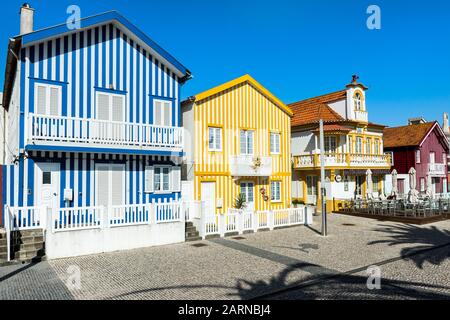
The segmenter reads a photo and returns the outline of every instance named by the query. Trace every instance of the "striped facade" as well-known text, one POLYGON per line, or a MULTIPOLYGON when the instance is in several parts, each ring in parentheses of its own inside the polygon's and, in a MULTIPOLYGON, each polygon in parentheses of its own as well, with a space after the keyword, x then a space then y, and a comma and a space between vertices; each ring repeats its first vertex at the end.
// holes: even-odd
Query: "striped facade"
POLYGON ((60 189, 59 198, 61 207, 82 207, 95 205, 95 166, 100 163, 124 164, 125 168, 125 204, 142 204, 152 202, 168 202, 180 198, 180 189, 160 194, 144 192, 145 174, 145 167, 156 165, 179 167, 181 153, 141 148, 125 152, 123 147, 99 147, 82 149, 58 144, 41 146, 28 143, 26 137, 29 128, 28 115, 36 112, 35 84, 49 84, 61 87, 62 100, 60 117, 96 119, 96 93, 101 92, 125 96, 125 122, 133 124, 154 124, 153 99, 171 102, 171 127, 181 127, 180 98, 180 88, 188 71, 172 64, 177 61, 157 45, 150 46, 148 38, 142 39, 138 30, 116 12, 111 12, 88 18, 80 30, 62 32, 51 35, 51 31, 45 30, 23 36, 18 58, 16 76, 20 78, 12 93, 10 113, 14 114, 12 108, 17 99, 18 119, 10 119, 9 146, 10 152, 6 158, 6 164, 3 168, 3 205, 23 207, 36 205, 35 175, 36 163, 60 163, 60 189), (73 201, 67 204, 64 200, 64 189, 73 189, 73 201), (40 39, 32 38, 46 32, 50 35, 40 39), (86 26, 90 18, 93 26, 86 26), (17 141, 17 145, 10 143, 17 141))
MULTIPOLYGON (((240 182, 254 182, 255 211, 280 209, 290 207, 291 200, 290 117, 287 111, 280 108, 280 102, 271 98, 263 88, 248 75, 233 81, 224 88, 213 89, 204 94, 197 95, 193 108, 194 125, 192 129, 193 133, 193 153, 192 157, 194 176, 195 200, 201 200, 201 182, 215 182, 215 198, 223 200, 223 205, 215 209, 216 213, 222 213, 233 207, 235 200, 241 192, 240 182), (268 176, 250 176, 233 177, 230 168, 231 157, 240 154, 240 143, 239 134, 242 129, 254 131, 254 156, 266 156, 272 158, 272 174, 268 176), (208 131, 209 127, 217 127, 222 129, 223 149, 219 152, 213 152, 208 149, 208 131), (270 181, 281 181, 281 202, 266 201, 260 192, 262 188, 270 192, 270 181), (281 135, 280 152, 276 155, 270 154, 270 133, 277 133, 281 135)), ((182 107, 186 116, 186 106, 182 107)))

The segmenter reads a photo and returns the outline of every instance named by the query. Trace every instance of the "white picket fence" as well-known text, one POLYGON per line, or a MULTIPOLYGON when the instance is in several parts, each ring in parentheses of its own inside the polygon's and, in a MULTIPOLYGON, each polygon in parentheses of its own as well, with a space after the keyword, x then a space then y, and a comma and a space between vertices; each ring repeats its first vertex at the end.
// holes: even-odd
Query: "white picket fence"
POLYGON ((200 236, 204 239, 209 236, 219 236, 223 237, 228 234, 236 233, 241 234, 250 231, 257 232, 261 230, 273 230, 277 228, 301 225, 312 224, 312 219, 313 209, 306 206, 301 207, 269 211, 251 211, 231 209, 226 213, 216 215, 212 214, 201 214, 198 225, 200 236))

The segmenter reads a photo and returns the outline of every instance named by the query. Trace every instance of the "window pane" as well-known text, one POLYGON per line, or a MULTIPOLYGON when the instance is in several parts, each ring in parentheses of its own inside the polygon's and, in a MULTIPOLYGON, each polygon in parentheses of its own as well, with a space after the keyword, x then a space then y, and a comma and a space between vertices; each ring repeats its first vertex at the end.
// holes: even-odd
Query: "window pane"
POLYGON ((51 172, 43 172, 43 182, 41 182, 45 185, 50 185, 51 183, 51 172))
POLYGON ((214 150, 215 143, 214 139, 215 137, 214 132, 214 128, 209 128, 209 148, 210 150, 214 150))
POLYGON ((160 191, 161 189, 161 169, 159 168, 155 168, 154 171, 154 187, 155 191, 160 191))
POLYGON ((240 133, 240 148, 241 154, 245 154, 247 153, 246 150, 247 149, 246 147, 247 143, 246 138, 246 134, 244 130, 241 130, 240 133))
POLYGON ((170 172, 169 168, 164 168, 163 171, 163 190, 165 191, 169 191, 169 172, 170 172))
POLYGON ((247 153, 251 155, 253 154, 253 133, 252 131, 248 131, 247 134, 247 153))
POLYGON ((220 150, 222 149, 221 142, 221 130, 220 128, 216 128, 215 130, 216 134, 216 150, 220 150))

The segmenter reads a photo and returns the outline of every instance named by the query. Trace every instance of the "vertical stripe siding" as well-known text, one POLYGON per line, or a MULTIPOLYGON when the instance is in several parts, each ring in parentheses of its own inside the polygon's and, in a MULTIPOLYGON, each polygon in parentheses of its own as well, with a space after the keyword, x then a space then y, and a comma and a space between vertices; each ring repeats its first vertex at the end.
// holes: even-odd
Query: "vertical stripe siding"
POLYGON ((240 151, 239 136, 240 129, 254 130, 254 155, 270 156, 270 132, 281 132, 281 155, 272 156, 273 169, 274 175, 269 178, 242 178, 241 180, 254 181, 255 206, 256 210, 262 210, 286 208, 290 206, 291 171, 290 156, 290 117, 251 85, 247 84, 238 85, 219 94, 201 101, 194 109, 195 151, 195 191, 196 199, 201 200, 201 181, 216 181, 216 198, 223 199, 223 208, 217 210, 217 214, 233 207, 234 201, 240 191, 240 185, 229 175, 229 155, 239 155, 240 151), (208 152, 208 125, 222 125, 223 152, 215 153, 208 152), (270 182, 273 180, 282 182, 282 203, 265 202, 260 192, 263 186, 270 195, 270 182))
MULTIPOLYGON (((67 89, 63 91, 62 115, 89 118, 95 117, 95 86, 106 88, 112 85, 117 89, 127 92, 128 111, 127 120, 145 123, 153 123, 152 104, 152 97, 158 96, 171 98, 175 101, 172 114, 174 123, 180 126, 180 85, 178 77, 166 66, 141 47, 127 34, 111 24, 107 26, 101 26, 47 41, 24 48, 20 53, 21 101, 21 112, 19 138, 19 144, 22 149, 25 143, 25 117, 28 112, 34 112, 34 86, 29 78, 57 81, 67 83, 67 89)), ((94 158, 109 158, 104 156, 55 153, 56 160, 61 166, 61 206, 65 205, 62 198, 66 187, 74 190, 74 204, 83 205, 94 205, 94 158)), ((34 200, 35 162, 46 162, 50 153, 41 152, 34 157, 19 161, 18 165, 5 166, 4 203, 10 205, 24 205, 33 206, 34 200)), ((123 155, 123 158, 127 164, 127 202, 153 201, 157 199, 163 202, 180 195, 156 196, 144 194, 144 176, 145 164, 155 163, 156 158, 148 157, 139 157, 132 161, 123 155)))

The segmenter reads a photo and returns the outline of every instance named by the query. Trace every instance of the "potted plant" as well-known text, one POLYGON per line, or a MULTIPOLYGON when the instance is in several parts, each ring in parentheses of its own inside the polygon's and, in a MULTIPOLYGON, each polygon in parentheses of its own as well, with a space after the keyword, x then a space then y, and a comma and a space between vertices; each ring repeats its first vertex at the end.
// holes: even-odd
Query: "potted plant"
POLYGON ((237 198, 235 199, 234 208, 238 210, 244 210, 246 206, 246 200, 244 194, 239 194, 237 198))
POLYGON ((298 200, 299 199, 294 199, 292 202, 293 207, 296 208, 300 206, 305 204, 304 201, 298 200))

